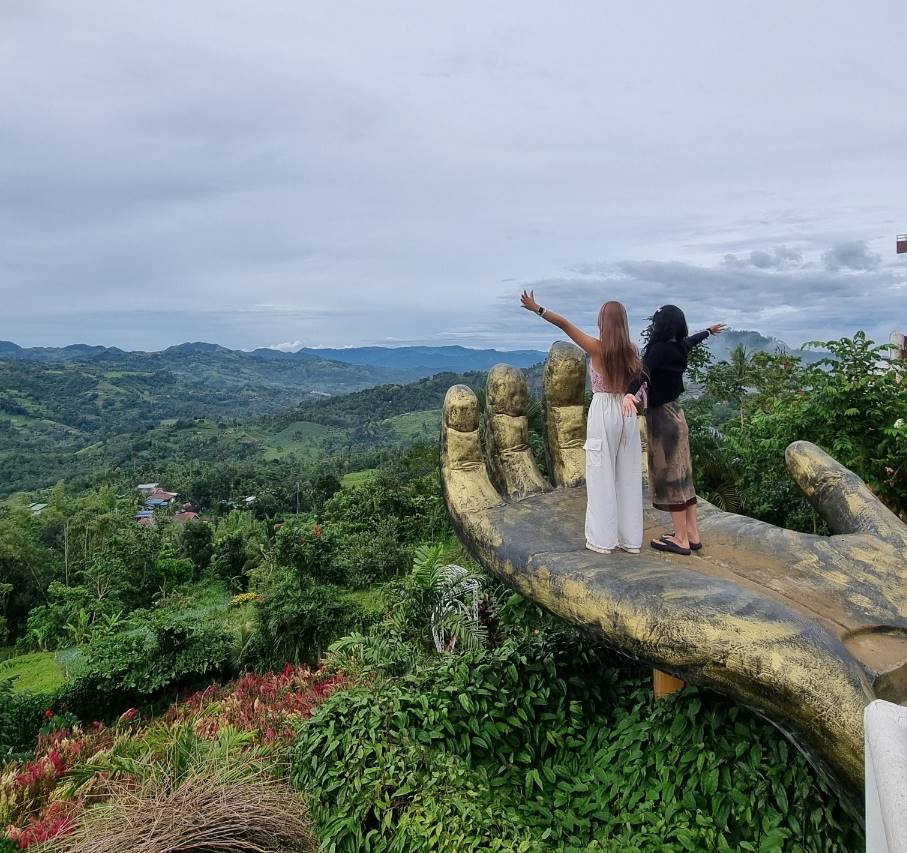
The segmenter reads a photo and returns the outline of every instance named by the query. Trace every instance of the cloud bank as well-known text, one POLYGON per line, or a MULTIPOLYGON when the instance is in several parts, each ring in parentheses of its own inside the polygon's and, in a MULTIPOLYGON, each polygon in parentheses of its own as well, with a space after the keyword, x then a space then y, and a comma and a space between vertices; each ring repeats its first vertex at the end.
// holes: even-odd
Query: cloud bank
POLYGON ((837 8, 768 0, 754 7, 697 0, 652 9, 584 0, 560 7, 534 2, 385 3, 195 0, 190 4, 143 3, 136 0, 8 0, 0 6, 0 336, 29 346, 88 342, 149 349, 200 338, 243 349, 276 341, 343 345, 402 342, 521 346, 539 342, 540 333, 518 315, 502 313, 527 282, 577 310, 588 310, 604 291, 628 302, 636 319, 670 297, 703 321, 718 318, 797 340, 904 322, 898 303, 905 265, 892 259, 892 234, 904 231, 903 153, 907 148, 907 112, 901 110, 906 19, 881 0, 837 8))

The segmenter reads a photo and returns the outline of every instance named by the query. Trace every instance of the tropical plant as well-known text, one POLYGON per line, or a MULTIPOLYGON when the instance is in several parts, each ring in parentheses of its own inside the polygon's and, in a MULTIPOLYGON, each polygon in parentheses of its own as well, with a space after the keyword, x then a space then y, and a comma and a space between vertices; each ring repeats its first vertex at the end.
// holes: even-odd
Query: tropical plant
POLYGON ((248 647, 247 660, 255 661, 259 667, 271 668, 280 666, 287 662, 316 663, 331 642, 346 632, 366 627, 369 617, 344 596, 341 588, 316 582, 309 577, 298 577, 295 572, 286 569, 275 574, 267 587, 262 589, 255 604, 258 617, 258 628, 248 647))
POLYGON ((438 651, 456 648, 477 649, 487 641, 487 630, 479 619, 479 602, 483 595, 481 587, 482 575, 453 561, 467 562, 461 548, 449 542, 418 546, 415 550, 410 573, 387 587, 386 597, 389 602, 390 627, 402 636, 427 644, 433 644, 438 651))
POLYGON ((824 529, 784 473, 784 450, 790 442, 804 438, 817 444, 864 479, 873 491, 896 513, 907 513, 907 396, 904 392, 907 364, 885 359, 889 347, 876 345, 860 331, 854 337, 820 343, 832 355, 805 369, 787 355, 754 357, 754 394, 745 402, 747 413, 742 423, 727 424, 725 433, 730 451, 737 460, 738 484, 743 511, 772 522, 820 532, 824 529))
POLYGON ((297 787, 308 792, 322 845, 335 851, 478 850, 758 850, 843 851, 860 848, 860 830, 822 779, 766 722, 717 697, 690 689, 662 702, 653 702, 648 674, 621 668, 600 649, 567 632, 534 629, 493 648, 460 655, 423 655, 410 673, 388 675, 377 669, 368 680, 332 696, 301 727, 293 755, 293 777, 297 787))

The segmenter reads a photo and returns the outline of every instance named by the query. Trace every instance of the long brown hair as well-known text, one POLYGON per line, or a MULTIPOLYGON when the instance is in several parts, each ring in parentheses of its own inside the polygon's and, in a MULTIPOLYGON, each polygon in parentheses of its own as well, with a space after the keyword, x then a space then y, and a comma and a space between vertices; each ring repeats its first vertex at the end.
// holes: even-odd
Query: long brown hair
POLYGON ((600 336, 600 353, 607 387, 615 391, 624 391, 632 381, 643 373, 643 366, 638 349, 631 341, 627 313, 623 304, 616 301, 608 301, 600 309, 598 320, 600 336))

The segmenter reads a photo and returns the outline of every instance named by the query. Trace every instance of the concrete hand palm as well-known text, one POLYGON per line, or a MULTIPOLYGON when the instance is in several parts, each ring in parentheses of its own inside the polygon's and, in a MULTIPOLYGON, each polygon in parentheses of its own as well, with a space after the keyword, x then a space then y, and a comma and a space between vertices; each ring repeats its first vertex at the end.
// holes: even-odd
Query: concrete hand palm
MULTIPOLYGON (((720 690, 764 712, 846 780, 857 784, 862 778, 862 712, 871 699, 907 700, 907 527, 872 495, 861 480, 814 445, 798 441, 786 450, 790 473, 836 534, 828 538, 798 533, 702 505, 700 528, 706 546, 701 556, 596 554, 584 549, 584 357, 572 344, 553 345, 545 368, 544 391, 550 485, 540 474, 528 446, 527 389, 523 373, 505 365, 495 366, 488 376, 484 436, 480 436, 478 402, 470 388, 454 385, 445 398, 442 425, 441 460, 442 487, 450 514, 466 546, 487 569, 548 610, 596 634, 617 650, 698 684, 720 690)), ((646 538, 669 531, 670 516, 648 508, 646 538)))

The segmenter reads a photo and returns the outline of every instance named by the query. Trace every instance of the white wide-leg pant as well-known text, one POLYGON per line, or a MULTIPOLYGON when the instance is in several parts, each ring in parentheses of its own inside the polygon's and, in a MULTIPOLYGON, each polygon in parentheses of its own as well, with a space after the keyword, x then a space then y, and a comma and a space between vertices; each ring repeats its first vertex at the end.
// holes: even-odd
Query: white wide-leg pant
POLYGON ((602 393, 594 393, 587 420, 586 459, 587 505, 585 523, 586 548, 599 551, 609 551, 619 547, 637 549, 641 547, 643 534, 643 514, 641 440, 636 416, 624 417, 622 409, 622 394, 602 393))

